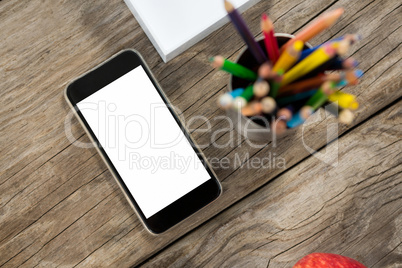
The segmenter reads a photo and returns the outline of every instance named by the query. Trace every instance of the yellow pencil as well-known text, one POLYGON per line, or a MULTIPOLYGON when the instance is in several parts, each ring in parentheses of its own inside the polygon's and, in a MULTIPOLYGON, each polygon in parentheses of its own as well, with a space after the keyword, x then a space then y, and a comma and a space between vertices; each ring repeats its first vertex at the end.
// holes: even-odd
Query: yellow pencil
POLYGON ((278 60, 275 64, 273 68, 273 72, 278 72, 281 68, 285 73, 299 58, 302 50, 304 46, 304 44, 302 41, 298 40, 292 45, 282 53, 278 60))
POLYGON ((331 44, 326 44, 319 48, 307 57, 284 74, 281 84, 282 87, 292 82, 308 73, 321 65, 335 56, 337 51, 331 44))
POLYGON ((333 102, 337 102, 338 106, 343 108, 346 109, 350 109, 354 110, 358 108, 359 106, 358 101, 357 103, 356 98, 354 95, 339 91, 335 91, 335 92, 328 96, 329 101, 333 102))

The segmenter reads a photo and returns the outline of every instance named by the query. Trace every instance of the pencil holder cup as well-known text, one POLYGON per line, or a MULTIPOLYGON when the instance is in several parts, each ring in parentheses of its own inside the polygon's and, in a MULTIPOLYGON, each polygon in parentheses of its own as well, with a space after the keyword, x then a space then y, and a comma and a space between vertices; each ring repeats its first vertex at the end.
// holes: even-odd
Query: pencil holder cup
MULTIPOLYGON (((243 115, 238 111, 233 109, 228 109, 227 114, 234 124, 236 130, 243 136, 251 140, 262 142, 267 142, 272 141, 274 137, 284 137, 298 128, 288 129, 280 135, 277 135, 272 132, 271 127, 272 119, 266 118, 262 116, 250 117, 250 118, 243 115)), ((259 65, 251 53, 246 46, 240 53, 236 61, 238 63, 252 70, 257 72, 259 65)), ((246 88, 250 82, 246 80, 230 75, 228 87, 229 91, 239 88, 246 88)), ((294 36, 289 34, 278 33, 274 35, 277 39, 278 45, 280 47, 286 43, 290 39, 294 38, 294 36)), ((264 38, 258 39, 258 44, 265 50, 264 38)), ((304 49, 313 47, 310 44, 306 43, 304 49)))

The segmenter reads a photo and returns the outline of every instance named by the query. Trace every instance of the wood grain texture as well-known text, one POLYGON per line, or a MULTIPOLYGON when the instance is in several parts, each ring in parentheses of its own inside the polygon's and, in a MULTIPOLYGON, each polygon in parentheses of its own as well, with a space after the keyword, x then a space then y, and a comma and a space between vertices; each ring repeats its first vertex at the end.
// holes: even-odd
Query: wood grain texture
MULTIPOLYGON (((35 266, 113 265, 130 266, 145 260, 150 256, 203 222, 254 191, 282 173, 285 169, 255 169, 246 167, 253 159, 260 159, 270 152, 286 159, 286 169, 295 165, 311 154, 303 146, 300 131, 280 141, 275 147, 271 144, 255 149, 235 132, 224 130, 215 136, 211 132, 228 127, 223 112, 216 108, 217 96, 225 89, 228 78, 226 74, 212 70, 207 61, 209 56, 219 54, 234 59, 244 45, 232 26, 228 24, 168 63, 164 64, 123 1, 26 1, 4 0, 0 2, 1 45, 0 50, 0 188, 0 267, 35 266), (123 48, 135 48, 142 54, 167 94, 187 122, 194 115, 204 116, 210 120, 211 130, 205 132, 206 124, 202 119, 189 124, 197 143, 205 146, 204 152, 208 158, 227 159, 233 163, 237 156, 246 165, 215 169, 224 186, 224 195, 213 205, 203 210, 162 236, 152 236, 144 230, 94 149, 85 149, 74 146, 79 142, 89 142, 77 120, 72 119, 72 132, 77 141, 72 144, 65 135, 65 119, 70 113, 61 93, 69 81, 98 64, 123 48), (230 142, 233 136, 239 140, 222 149, 210 145, 216 139, 220 145, 230 142)), ((312 40, 313 45, 346 33, 358 32, 364 39, 354 48, 352 55, 361 62, 365 75, 360 86, 344 89, 357 95, 362 106, 357 115, 355 126, 401 96, 401 70, 400 23, 401 5, 396 1, 317 1, 275 0, 261 2, 247 11, 244 17, 255 35, 260 37, 259 20, 262 12, 268 12, 274 20, 277 32, 294 33, 325 10, 343 6, 346 13, 334 27, 312 40)), ((326 144, 325 129, 337 120, 324 117, 321 121, 304 128, 305 143, 315 150, 326 144)), ((339 134, 344 133, 348 128, 339 125, 339 134)))
POLYGON ((312 252, 328 252, 349 256, 363 263, 368 267, 400 267, 402 263, 402 156, 402 101, 399 102, 340 138, 339 143, 331 143, 325 150, 338 151, 338 159, 331 157, 326 160, 338 161, 337 167, 331 166, 312 156, 253 194, 230 208, 149 260, 141 267, 291 267, 302 257, 312 252))

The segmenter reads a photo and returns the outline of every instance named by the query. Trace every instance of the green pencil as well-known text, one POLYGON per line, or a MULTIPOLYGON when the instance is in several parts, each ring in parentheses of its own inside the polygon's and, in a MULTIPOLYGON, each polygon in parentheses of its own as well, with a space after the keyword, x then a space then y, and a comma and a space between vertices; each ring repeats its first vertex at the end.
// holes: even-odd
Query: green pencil
POLYGON ((281 83, 283 76, 284 72, 283 69, 280 69, 275 76, 272 81, 271 90, 270 88, 269 96, 276 98, 277 94, 278 94, 281 83))
POLYGON ((257 80, 258 76, 255 72, 237 63, 232 62, 226 59, 221 56, 217 56, 210 59, 211 63, 214 68, 218 68, 240 78, 248 80, 253 81, 257 80))
POLYGON ((306 103, 305 106, 307 106, 312 107, 314 111, 316 110, 320 107, 328 100, 328 96, 334 92, 333 88, 335 88, 335 83, 331 81, 326 81, 320 88, 306 103))
POLYGON ((233 106, 235 109, 240 110, 247 105, 248 102, 252 99, 254 95, 253 90, 253 85, 249 85, 243 92, 242 94, 234 99, 233 106))

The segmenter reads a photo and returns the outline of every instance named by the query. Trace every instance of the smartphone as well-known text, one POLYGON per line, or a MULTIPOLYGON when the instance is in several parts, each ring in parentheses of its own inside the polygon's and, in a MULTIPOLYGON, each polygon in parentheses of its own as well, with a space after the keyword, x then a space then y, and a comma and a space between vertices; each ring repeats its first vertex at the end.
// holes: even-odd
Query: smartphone
POLYGON ((205 158, 194 142, 158 84, 140 54, 133 50, 124 50, 72 82, 65 89, 65 98, 88 134, 130 203, 145 226, 151 233, 158 234, 163 232, 218 198, 222 192, 220 184, 205 158))

